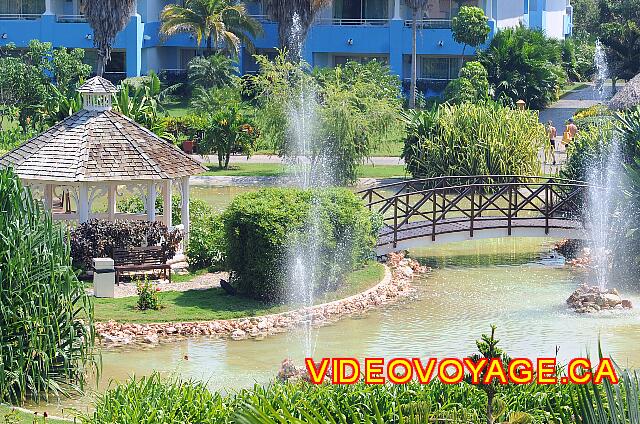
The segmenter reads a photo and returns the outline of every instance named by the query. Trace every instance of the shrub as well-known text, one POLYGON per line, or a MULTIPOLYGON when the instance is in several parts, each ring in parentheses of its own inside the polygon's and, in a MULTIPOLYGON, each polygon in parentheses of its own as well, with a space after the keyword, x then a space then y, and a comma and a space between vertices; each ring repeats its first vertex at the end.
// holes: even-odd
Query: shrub
POLYGON ((494 104, 468 104, 461 105, 443 105, 431 111, 410 112, 406 115, 407 131, 403 156, 407 164, 407 170, 415 177, 434 177, 448 175, 508 175, 512 174, 537 175, 540 167, 538 152, 545 145, 546 135, 544 127, 538 121, 537 112, 514 110, 494 104))
POLYGON ((193 114, 190 114, 178 117, 165 117, 164 120, 166 127, 166 131, 177 144, 187 140, 191 140, 200 143, 203 137, 204 129, 206 121, 203 117, 193 114))
POLYGON ((149 310, 159 310, 160 306, 158 297, 158 293, 160 289, 152 284, 148 280, 146 276, 144 281, 137 281, 136 286, 138 298, 137 304, 137 308, 142 311, 149 310))
POLYGON ((445 99, 454 104, 459 104, 469 102, 477 103, 486 101, 489 97, 489 86, 487 77, 488 75, 486 69, 478 62, 473 61, 466 63, 459 73, 459 77, 451 82, 446 88, 444 94, 445 99))
POLYGON ((78 280, 72 268, 69 248, 64 231, 32 197, 11 170, 0 171, 0 402, 22 403, 29 397, 38 400, 52 392, 59 394, 70 384, 83 386, 85 369, 94 364, 92 355, 94 339, 93 308, 83 286, 78 280))
POLYGON ((35 131, 28 130, 25 132, 18 128, 13 128, 15 129, 0 130, 0 155, 4 154, 4 153, 17 147, 31 138, 36 135, 35 131))
POLYGON ((492 40, 488 49, 478 54, 478 59, 484 66, 488 72, 488 80, 496 99, 513 105, 520 99, 525 100, 531 109, 541 109, 557 99, 560 88, 566 79, 566 75, 562 66, 561 50, 557 41, 547 38, 541 31, 528 29, 521 26, 517 28, 510 28, 499 31, 492 40))
POLYGON ((91 268, 93 258, 100 257, 112 257, 114 249, 123 248, 149 246, 161 246, 166 259, 172 258, 183 236, 177 231, 169 231, 166 226, 159 222, 133 221, 107 221, 94 219, 80 225, 71 231, 70 237, 71 245, 71 255, 75 265, 87 269, 91 268))
POLYGON ((565 178, 582 181, 586 181, 588 169, 593 163, 598 163, 601 156, 609 151, 603 148, 608 145, 614 134, 614 127, 612 121, 606 123, 598 126, 594 125, 584 127, 579 131, 571 142, 567 147, 567 162, 560 174, 565 178))
POLYGON ((314 282, 316 291, 326 290, 337 284, 342 275, 363 264, 367 259, 371 258, 378 228, 374 224, 370 213, 353 193, 345 189, 307 190, 288 188, 269 188, 236 197, 223 216, 227 240, 227 265, 232 273, 232 281, 241 293, 259 299, 275 300, 284 299, 287 277, 287 252, 291 249, 303 248, 309 241, 308 219, 312 202, 320 206, 320 246, 318 254, 321 262, 322 275, 314 282))

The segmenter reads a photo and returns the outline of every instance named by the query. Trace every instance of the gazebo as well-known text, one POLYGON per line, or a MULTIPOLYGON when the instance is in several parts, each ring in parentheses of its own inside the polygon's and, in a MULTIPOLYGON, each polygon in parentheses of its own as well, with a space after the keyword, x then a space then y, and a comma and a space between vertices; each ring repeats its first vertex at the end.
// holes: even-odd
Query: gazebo
POLYGON ((640 104, 640 73, 626 83, 624 87, 616 93, 609 103, 609 108, 613 110, 623 110, 632 108, 640 104))
POLYGON ((112 110, 112 95, 117 92, 116 87, 106 79, 97 76, 90 79, 79 88, 83 101, 83 109, 1 157, 0 168, 12 167, 15 172, 52 213, 54 219, 85 222, 93 218, 111 220, 138 220, 161 221, 168 227, 172 226, 171 209, 172 193, 175 188, 180 194, 182 221, 186 240, 189 229, 189 177, 207 170, 202 165, 171 144, 122 114, 112 110), (117 209, 117 197, 125 195, 125 191, 140 197, 145 204, 146 214, 121 213, 117 209), (163 200, 163 216, 156 213, 156 200, 161 192, 163 200), (61 200, 54 205, 56 197, 61 200))

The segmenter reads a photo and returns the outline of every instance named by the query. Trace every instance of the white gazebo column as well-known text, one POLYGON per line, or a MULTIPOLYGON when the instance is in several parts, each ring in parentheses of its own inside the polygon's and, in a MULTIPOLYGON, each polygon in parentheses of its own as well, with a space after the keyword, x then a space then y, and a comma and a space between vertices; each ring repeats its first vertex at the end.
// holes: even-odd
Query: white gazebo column
POLYGON ((181 204, 181 216, 182 224, 184 228, 184 238, 185 242, 188 238, 189 230, 189 207, 190 187, 189 182, 191 178, 187 176, 182 178, 181 185, 181 191, 182 195, 181 204))
POLYGON ((155 212, 157 194, 155 182, 152 181, 147 184, 147 203, 146 207, 147 215, 147 220, 150 222, 154 222, 156 218, 156 210, 155 212))
POLYGON ((44 189, 44 206, 47 211, 52 211, 53 207, 53 185, 51 184, 45 184, 44 189))
POLYGON ((400 20, 401 18, 401 10, 400 1, 402 0, 394 0, 394 14, 393 19, 396 20, 400 20))
POLYGON ((169 229, 172 225, 172 180, 165 180, 163 183, 162 193, 163 191, 163 219, 164 225, 169 229))
POLYGON ((109 221, 113 221, 115 220, 117 196, 117 186, 111 183, 108 187, 108 204, 107 208, 108 218, 109 221))
POLYGON ((84 183, 80 183, 77 209, 78 211, 78 219, 80 223, 86 223, 89 219, 89 207, 88 188, 87 183, 82 182, 84 183))

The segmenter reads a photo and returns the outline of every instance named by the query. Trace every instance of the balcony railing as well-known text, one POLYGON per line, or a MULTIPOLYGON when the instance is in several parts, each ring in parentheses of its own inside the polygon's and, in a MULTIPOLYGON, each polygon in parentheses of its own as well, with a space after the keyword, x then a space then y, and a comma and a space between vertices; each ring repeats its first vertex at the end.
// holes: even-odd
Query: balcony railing
POLYGON ((85 16, 81 14, 76 14, 78 15, 58 15, 57 18, 57 22, 62 23, 84 23, 88 22, 85 16))
POLYGON ((35 20, 40 18, 42 14, 0 14, 0 20, 35 20))
POLYGON ((332 18, 318 18, 314 23, 321 25, 344 26, 387 26, 390 20, 386 19, 354 19, 332 18))
MULTIPOLYGON (((417 21, 417 25, 418 29, 450 29, 452 24, 452 20, 448 19, 424 19, 417 21)), ((413 20, 405 20, 405 26, 410 28, 413 24, 413 20)))
POLYGON ((267 15, 262 14, 260 15, 251 15, 251 17, 260 22, 266 23, 273 22, 271 18, 267 15))

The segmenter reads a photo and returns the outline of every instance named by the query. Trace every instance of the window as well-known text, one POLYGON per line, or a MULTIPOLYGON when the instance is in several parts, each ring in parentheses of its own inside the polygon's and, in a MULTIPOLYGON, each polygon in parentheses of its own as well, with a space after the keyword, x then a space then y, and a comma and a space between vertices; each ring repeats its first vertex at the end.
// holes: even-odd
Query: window
POLYGON ((388 4, 387 0, 335 0, 333 10, 335 19, 347 19, 351 20, 374 19, 388 19, 388 4))
POLYGON ((350 61, 361 63, 361 64, 365 64, 373 60, 375 60, 384 64, 388 64, 388 57, 379 55, 373 56, 355 56, 339 55, 335 55, 334 58, 334 66, 343 65, 350 61))
POLYGON ((460 61, 459 57, 423 57, 421 64, 421 79, 438 80, 451 80, 457 78, 460 68, 460 61))
POLYGON ((0 14, 23 15, 32 15, 41 14, 45 12, 45 7, 44 0, 0 0, 0 14))

